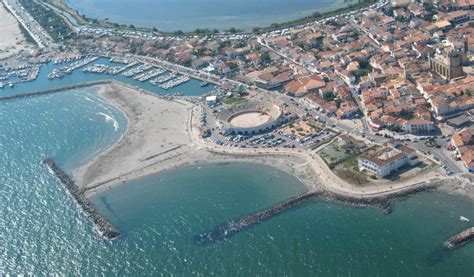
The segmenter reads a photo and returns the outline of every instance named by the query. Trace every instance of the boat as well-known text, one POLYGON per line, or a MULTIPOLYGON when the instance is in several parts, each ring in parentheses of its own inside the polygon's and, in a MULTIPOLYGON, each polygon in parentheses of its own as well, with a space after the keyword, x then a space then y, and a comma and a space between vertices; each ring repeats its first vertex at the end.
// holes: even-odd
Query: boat
POLYGON ((205 81, 201 82, 200 86, 203 87, 205 87, 209 85, 209 83, 205 81))
POLYGON ((464 221, 469 222, 470 220, 468 218, 461 216, 460 217, 460 221, 464 221))
POLYGON ((9 83, 8 85, 10 88, 14 86, 14 84, 13 83, 9 83))
POLYGON ((2 82, 0 82, 0 88, 4 88, 4 83, 2 82))

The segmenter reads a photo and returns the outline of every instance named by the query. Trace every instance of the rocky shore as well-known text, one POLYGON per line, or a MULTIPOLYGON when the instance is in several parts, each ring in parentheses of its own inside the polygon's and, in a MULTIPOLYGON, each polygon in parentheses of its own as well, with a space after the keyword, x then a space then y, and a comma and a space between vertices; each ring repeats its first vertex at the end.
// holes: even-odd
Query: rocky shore
POLYGON ((432 190, 437 188, 442 185, 442 181, 433 181, 429 183, 421 183, 417 185, 412 186, 400 191, 393 192, 389 194, 383 194, 371 196, 363 195, 359 196, 336 193, 327 190, 318 195, 319 199, 340 203, 348 205, 359 206, 371 206, 379 209, 386 214, 390 214, 392 212, 392 208, 391 201, 394 199, 432 190))
POLYGON ((92 224, 94 228, 104 239, 108 240, 112 240, 120 236, 120 232, 102 215, 84 194, 83 190, 80 189, 75 183, 70 176, 69 176, 55 163, 53 159, 50 158, 43 161, 43 162, 47 167, 60 181, 64 186, 66 190, 73 198, 78 205, 80 209, 85 215, 92 224))

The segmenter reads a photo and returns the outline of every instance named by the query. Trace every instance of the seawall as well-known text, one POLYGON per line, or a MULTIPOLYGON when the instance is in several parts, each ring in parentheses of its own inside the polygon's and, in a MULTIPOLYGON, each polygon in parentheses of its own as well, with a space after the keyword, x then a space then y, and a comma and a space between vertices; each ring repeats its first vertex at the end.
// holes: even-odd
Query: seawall
POLYGON ((73 179, 66 173, 55 163, 53 159, 50 158, 43 161, 43 162, 47 167, 60 181, 64 186, 66 190, 73 198, 87 218, 92 224, 94 228, 104 239, 108 240, 112 240, 121 235, 117 228, 110 223, 96 208, 84 194, 84 191, 79 188, 75 183, 73 179))
POLYGON ((298 206, 313 199, 317 196, 317 192, 309 192, 279 203, 270 208, 250 214, 216 227, 208 232, 195 235, 193 238, 194 243, 200 245, 212 244, 232 236, 249 228, 257 224, 261 223, 290 209, 298 206))

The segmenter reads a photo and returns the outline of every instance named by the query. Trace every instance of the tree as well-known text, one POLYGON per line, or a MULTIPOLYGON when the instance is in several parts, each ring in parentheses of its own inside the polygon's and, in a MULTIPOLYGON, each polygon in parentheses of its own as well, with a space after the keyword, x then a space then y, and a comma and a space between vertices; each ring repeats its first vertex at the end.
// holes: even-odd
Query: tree
POLYGON ((229 30, 230 33, 237 33, 237 29, 233 27, 232 26, 229 30))
POLYGON ((128 26, 132 29, 135 29, 135 26, 132 24, 131 24, 128 26))
POLYGON ((267 52, 266 52, 262 54, 260 58, 263 61, 261 62, 267 63, 271 63, 272 61, 272 60, 269 53, 267 52))

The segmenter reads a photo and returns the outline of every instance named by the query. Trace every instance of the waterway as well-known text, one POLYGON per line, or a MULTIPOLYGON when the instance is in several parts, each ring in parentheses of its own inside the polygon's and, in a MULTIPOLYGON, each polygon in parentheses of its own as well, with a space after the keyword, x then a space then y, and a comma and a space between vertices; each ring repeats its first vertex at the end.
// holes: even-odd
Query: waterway
POLYGON ((282 214, 218 243, 201 246, 194 243, 193 236, 249 213, 267 208, 290 197, 304 192, 305 188, 296 178, 274 168, 245 164, 215 164, 185 168, 166 172, 123 185, 95 196, 92 200, 121 232, 124 236, 111 243, 100 238, 56 180, 40 162, 47 157, 52 157, 69 172, 118 140, 126 129, 126 120, 122 114, 101 99, 93 87, 64 93, 0 102, 0 254, 0 274, 118 275, 123 276, 152 275, 167 275, 188 276, 192 275, 243 276, 255 275, 384 276, 472 276, 474 272, 474 243, 448 253, 440 246, 445 239, 463 229, 469 224, 458 219, 462 215, 474 221, 473 202, 457 196, 439 193, 424 193, 395 202, 393 214, 386 215, 374 208, 359 208, 318 201, 311 202, 282 214))
POLYGON ((310 15, 314 12, 323 12, 339 8, 348 4, 341 0, 332 1, 328 0, 261 0, 257 1, 253 0, 163 0, 103 0, 99 1, 85 0, 65 0, 71 7, 91 18, 106 19, 124 24, 133 24, 137 26, 154 27, 164 31, 175 31, 179 29, 186 31, 191 31, 197 28, 216 28, 221 30, 232 27, 243 29, 249 29, 256 26, 267 26, 273 23, 279 23, 310 15))

